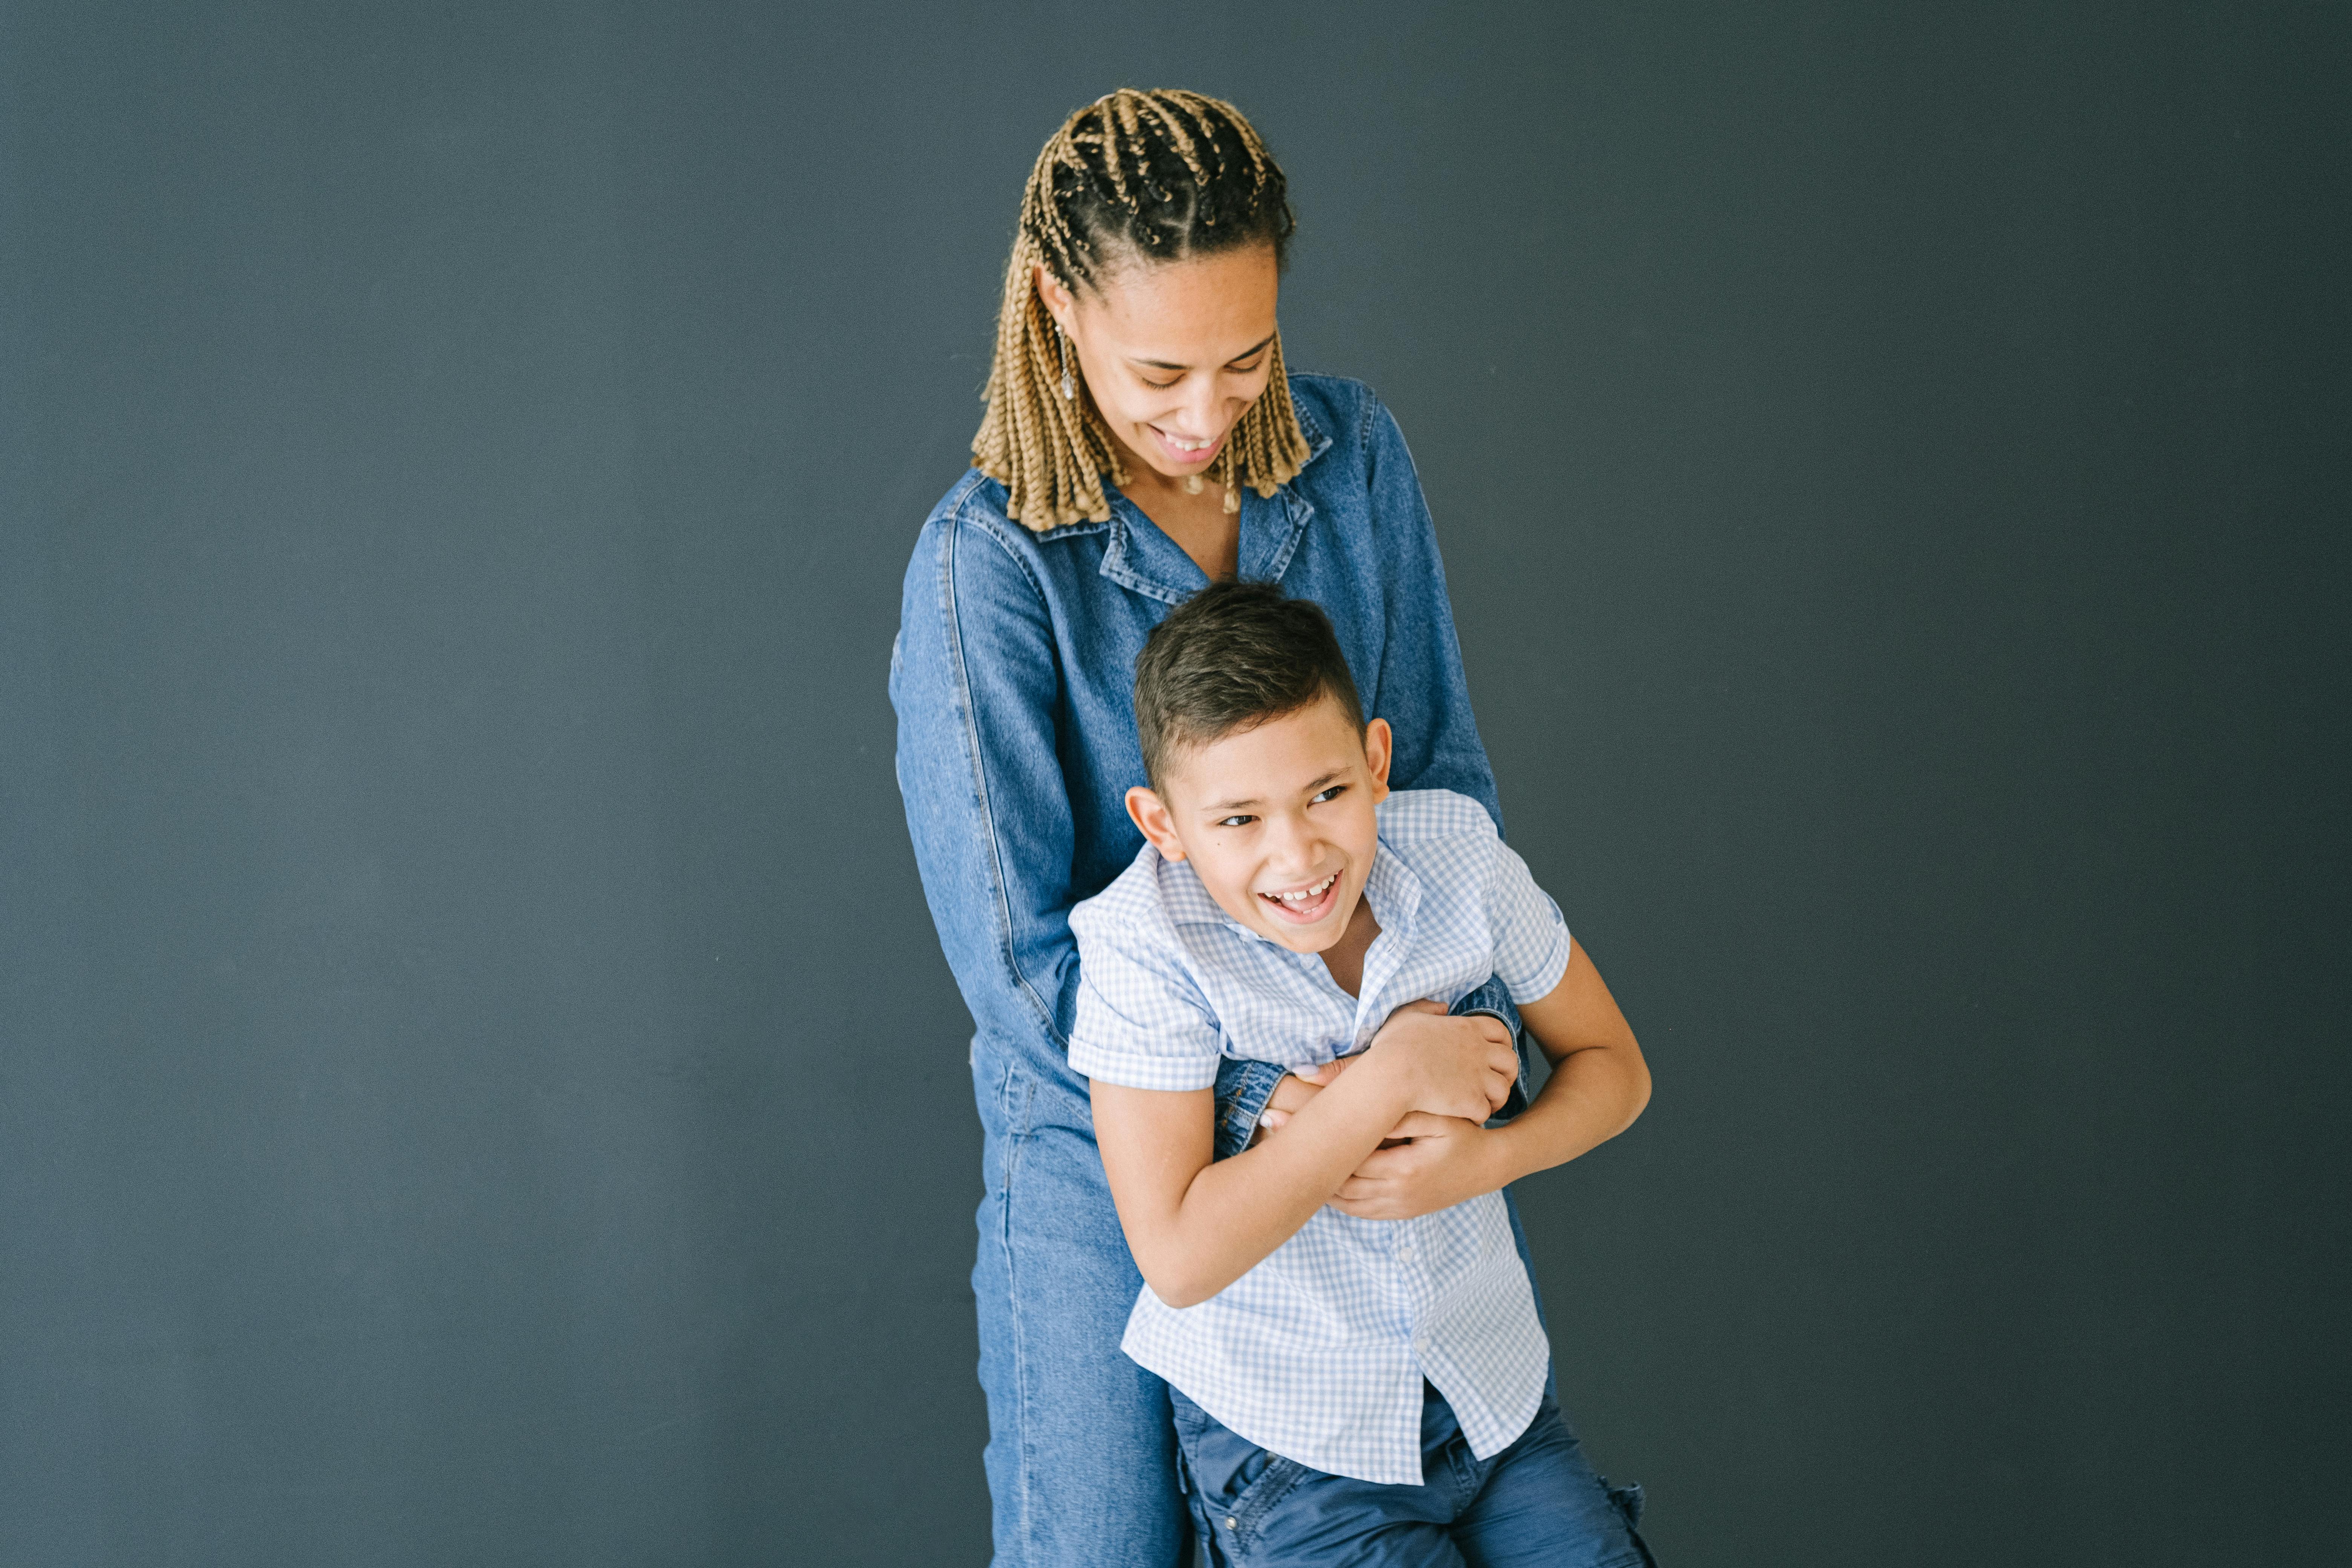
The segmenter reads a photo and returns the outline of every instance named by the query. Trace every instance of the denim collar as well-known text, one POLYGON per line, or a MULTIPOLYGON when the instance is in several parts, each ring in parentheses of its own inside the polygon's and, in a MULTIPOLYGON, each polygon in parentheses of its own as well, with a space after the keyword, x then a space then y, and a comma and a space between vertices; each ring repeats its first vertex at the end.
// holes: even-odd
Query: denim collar
MULTIPOLYGON (((1208 583, 1197 563, 1115 487, 1105 486, 1112 511, 1108 539, 1099 568, 1100 575, 1131 591, 1173 605, 1181 602, 1208 583)), ((1278 582, 1316 509, 1290 485, 1285 485, 1271 498, 1261 498, 1244 485, 1241 492, 1238 576, 1246 581, 1278 582)), ((1305 406, 1296 408, 1311 463, 1331 446, 1331 439, 1305 406)))

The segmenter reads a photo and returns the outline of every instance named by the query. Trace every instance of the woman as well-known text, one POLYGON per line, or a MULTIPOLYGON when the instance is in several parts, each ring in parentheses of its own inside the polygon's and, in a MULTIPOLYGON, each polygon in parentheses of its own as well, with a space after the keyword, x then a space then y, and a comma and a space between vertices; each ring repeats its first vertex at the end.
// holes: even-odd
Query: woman
MULTIPOLYGON (((1065 1058, 1078 976, 1068 909, 1108 884, 1141 846, 1121 798, 1143 775, 1130 699, 1136 652, 1162 615, 1214 577, 1270 581, 1321 605, 1333 621, 1370 714, 1389 718, 1400 740, 1391 772, 1400 788, 1453 788, 1499 814, 1490 770, 1473 723, 1435 542, 1413 468, 1392 419, 1360 384, 1285 372, 1276 318, 1278 281, 1293 225, 1281 173, 1237 110, 1192 93, 1118 91, 1074 114, 1041 152, 1024 195, 973 468, 927 521, 908 572, 890 686, 899 718, 898 773, 930 910, 978 1029, 970 1055, 986 1143, 975 1270, 997 1562, 1028 1566, 1175 1563, 1187 1539, 1166 1388, 1118 1352, 1138 1286, 1095 1144, 1086 1085, 1065 1058)), ((1375 1218, 1428 1212, 1483 1190, 1441 1138, 1405 1171, 1351 1183, 1350 1208, 1375 1218)), ((1286 1105, 1314 1091, 1264 1068, 1220 1079, 1220 1142, 1227 1152, 1248 1138, 1278 1080, 1286 1105)))

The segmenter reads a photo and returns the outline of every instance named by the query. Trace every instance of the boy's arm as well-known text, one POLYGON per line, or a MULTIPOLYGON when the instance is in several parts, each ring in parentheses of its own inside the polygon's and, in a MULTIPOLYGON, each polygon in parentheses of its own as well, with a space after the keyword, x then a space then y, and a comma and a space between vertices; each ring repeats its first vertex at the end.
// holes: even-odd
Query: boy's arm
POLYGON ((1493 1130, 1508 1181, 1573 1160, 1624 1131, 1642 1112, 1650 1099, 1651 1078, 1635 1037, 1602 979, 1580 944, 1575 944, 1560 984, 1543 997, 1518 1006, 1524 1026, 1543 1048, 1553 1071, 1528 1111, 1509 1125, 1493 1130))
POLYGON ((1418 1110, 1482 1118, 1507 1097, 1517 1066, 1507 1029, 1497 1022, 1465 1050, 1459 1031, 1429 1027, 1450 1022, 1433 1004, 1398 1010, 1360 1063, 1291 1120, 1282 1139, 1213 1163, 1213 1090, 1151 1090, 1093 1080, 1093 1112, 1102 1158, 1129 1248, 1153 1293, 1172 1307, 1191 1306, 1221 1291, 1295 1234, 1408 1112, 1418 1110))
MULTIPOLYGON (((1572 944, 1568 966, 1555 988, 1537 1001, 1517 1004, 1523 1024, 1553 1065, 1553 1071, 1528 1109, 1507 1126, 1489 1129, 1472 1121, 1418 1115, 1405 1117, 1391 1133, 1413 1141, 1370 1154, 1333 1197, 1331 1206, 1359 1217, 1393 1219, 1431 1212, 1578 1157, 1631 1126, 1648 1102, 1652 1080, 1634 1036, 1581 944, 1572 944)), ((1312 1101, 1290 1121, 1293 1126, 1314 1108, 1312 1101)))

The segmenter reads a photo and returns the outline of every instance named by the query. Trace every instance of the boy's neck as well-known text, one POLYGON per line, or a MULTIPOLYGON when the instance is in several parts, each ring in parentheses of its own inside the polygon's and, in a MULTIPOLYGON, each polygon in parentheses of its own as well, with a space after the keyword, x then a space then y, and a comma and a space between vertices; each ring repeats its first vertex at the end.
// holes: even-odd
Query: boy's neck
POLYGON ((1364 961, 1381 929, 1372 912, 1368 890, 1360 894, 1347 928, 1339 941, 1319 954, 1336 984, 1352 998, 1360 994, 1364 961))

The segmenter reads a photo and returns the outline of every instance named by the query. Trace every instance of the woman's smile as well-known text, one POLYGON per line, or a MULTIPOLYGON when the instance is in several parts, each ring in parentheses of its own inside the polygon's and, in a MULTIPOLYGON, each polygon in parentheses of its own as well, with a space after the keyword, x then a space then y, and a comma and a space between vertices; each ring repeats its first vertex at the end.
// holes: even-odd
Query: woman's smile
POLYGON ((1156 437, 1169 463, 1179 468, 1203 468, 1215 459, 1230 429, 1213 437, 1200 438, 1181 437, 1157 425, 1148 424, 1144 426, 1156 437))

